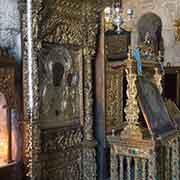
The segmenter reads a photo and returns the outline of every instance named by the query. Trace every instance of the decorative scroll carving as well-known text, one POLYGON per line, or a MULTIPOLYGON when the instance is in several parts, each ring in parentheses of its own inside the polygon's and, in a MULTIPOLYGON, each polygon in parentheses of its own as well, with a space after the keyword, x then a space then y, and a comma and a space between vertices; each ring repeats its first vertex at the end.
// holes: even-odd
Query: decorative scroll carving
POLYGON ((44 40, 44 41, 53 42, 57 42, 65 44, 67 43, 72 44, 83 45, 83 38, 86 31, 83 31, 83 13, 83 3, 76 0, 68 1, 54 0, 54 3, 51 2, 47 0, 44 0, 43 5, 43 10, 41 13, 43 18, 40 24, 40 38, 44 40))
POLYGON ((96 180, 96 155, 95 146, 97 146, 93 143, 87 143, 89 144, 84 144, 83 151, 83 178, 81 179, 86 180, 96 180))
POLYGON ((53 129, 43 130, 41 136, 42 136, 42 140, 43 166, 42 175, 46 180, 46 178, 57 179, 57 178, 62 179, 72 180, 75 179, 79 180, 81 175, 81 162, 80 164, 81 152, 82 133, 80 127, 67 127, 65 128, 58 129, 53 129))
POLYGON ((123 75, 124 71, 122 67, 114 68, 109 65, 107 68, 107 70, 106 75, 107 73, 106 80, 106 102, 106 129, 112 128, 115 129, 119 127, 122 124, 123 120, 123 75))
POLYGON ((42 152, 45 153, 51 153, 55 151, 55 152, 59 152, 64 151, 68 148, 71 148, 78 145, 78 147, 81 143, 82 139, 82 133, 80 128, 72 128, 68 127, 68 128, 59 129, 53 130, 54 129, 44 130, 42 132, 42 152))
POLYGON ((58 179, 67 180, 80 180, 81 172, 81 165, 79 161, 74 161, 76 162, 72 162, 65 168, 57 168, 49 170, 50 169, 45 169, 43 174, 43 179, 49 179, 54 180, 58 179))
POLYGON ((84 87, 85 101, 85 117, 84 130, 85 140, 93 140, 93 118, 94 120, 93 113, 93 97, 92 80, 93 82, 92 75, 92 68, 93 56, 95 55, 96 43, 96 35, 97 31, 96 24, 96 2, 90 2, 87 0, 84 4, 84 11, 86 12, 84 20, 84 31, 86 31, 86 34, 84 38, 84 45, 86 45, 86 47, 84 49, 84 58, 85 62, 84 71, 85 72, 84 77, 85 82, 84 87))

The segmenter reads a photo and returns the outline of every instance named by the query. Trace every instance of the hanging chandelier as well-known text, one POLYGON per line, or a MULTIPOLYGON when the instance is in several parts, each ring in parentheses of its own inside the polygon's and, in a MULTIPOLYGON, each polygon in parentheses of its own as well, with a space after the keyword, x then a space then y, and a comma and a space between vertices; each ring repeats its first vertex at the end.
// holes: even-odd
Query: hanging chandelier
MULTIPOLYGON (((120 0, 115 2, 114 2, 111 7, 106 7, 104 11, 105 17, 105 21, 108 23, 110 23, 116 26, 117 27, 116 31, 119 35, 122 31, 122 28, 121 27, 125 22, 124 18, 123 20, 123 15, 122 0, 120 0)), ((129 8, 128 8, 127 12, 128 20, 131 20, 133 16, 133 9, 129 8)))

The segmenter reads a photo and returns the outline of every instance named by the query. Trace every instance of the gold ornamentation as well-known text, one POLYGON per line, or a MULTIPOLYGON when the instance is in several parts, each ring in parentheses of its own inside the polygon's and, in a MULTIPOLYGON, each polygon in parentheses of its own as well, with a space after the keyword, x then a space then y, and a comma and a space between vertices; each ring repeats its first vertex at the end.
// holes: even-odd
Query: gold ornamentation
POLYGON ((73 177, 78 180, 80 176, 81 172, 81 160, 80 162, 82 147, 82 142, 81 144, 82 134, 81 129, 78 125, 74 127, 70 127, 58 128, 42 130, 42 162, 43 167, 42 170, 42 177, 46 178, 55 179, 64 179, 68 178, 73 177), (45 158, 48 156, 48 159, 45 158), (66 166, 63 165, 66 164, 66 166), (48 160, 51 159, 50 161, 48 160))
POLYGON ((137 89, 136 84, 137 76, 136 67, 136 63, 132 60, 131 55, 129 52, 129 56, 127 61, 126 76, 128 84, 127 87, 127 100, 125 110, 124 110, 126 114, 127 125, 124 129, 121 134, 121 137, 125 138, 129 138, 142 139, 142 133, 140 128, 138 125, 139 112, 140 112, 137 100, 137 89))
POLYGON ((176 40, 179 41, 180 41, 180 19, 176 19, 178 20, 175 20, 175 24, 174 25, 176 28, 176 40))
POLYGON ((123 119, 123 79, 124 69, 121 67, 114 69, 109 65, 107 65, 106 74, 106 103, 106 128, 109 129, 109 128, 112 129, 112 128, 117 129, 118 127, 122 125, 123 119))
MULTIPOLYGON (((86 146, 85 151, 84 149, 81 161, 83 161, 83 175, 84 179, 96 179, 96 174, 95 149, 95 144, 92 146, 87 146, 94 141, 93 130, 93 104, 92 73, 92 64, 95 53, 96 45, 97 24, 96 26, 97 1, 92 1, 84 0, 86 1, 70 0, 55 0, 54 3, 47 0, 44 0, 42 6, 43 8, 40 14, 39 31, 38 37, 43 41, 50 43, 68 44, 72 44, 76 46, 80 46, 82 48, 83 58, 83 78, 84 80, 82 93, 84 107, 81 111, 81 117, 83 117, 83 122, 80 123, 83 125, 83 129, 84 137, 83 135, 84 146, 86 146)), ((69 173, 68 175, 69 179, 73 173, 69 173)))

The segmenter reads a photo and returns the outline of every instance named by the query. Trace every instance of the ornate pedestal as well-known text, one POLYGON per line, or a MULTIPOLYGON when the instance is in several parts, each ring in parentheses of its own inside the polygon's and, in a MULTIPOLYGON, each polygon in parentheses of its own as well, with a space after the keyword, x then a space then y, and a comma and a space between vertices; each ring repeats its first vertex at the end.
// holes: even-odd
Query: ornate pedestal
POLYGON ((144 73, 142 77, 137 75, 135 61, 129 56, 128 60, 125 63, 125 67, 127 82, 127 97, 126 106, 124 110, 126 115, 126 122, 120 133, 116 133, 111 136, 107 136, 107 140, 110 148, 110 160, 111 166, 110 170, 111 176, 111 180, 125 180, 123 179, 132 180, 160 180, 179 179, 179 141, 179 136, 176 123, 170 118, 163 100, 160 94, 162 93, 161 79, 162 77, 157 64, 146 63, 144 66, 144 73), (152 71, 145 71, 147 67, 152 71), (140 118, 140 113, 141 112, 143 117, 140 118))

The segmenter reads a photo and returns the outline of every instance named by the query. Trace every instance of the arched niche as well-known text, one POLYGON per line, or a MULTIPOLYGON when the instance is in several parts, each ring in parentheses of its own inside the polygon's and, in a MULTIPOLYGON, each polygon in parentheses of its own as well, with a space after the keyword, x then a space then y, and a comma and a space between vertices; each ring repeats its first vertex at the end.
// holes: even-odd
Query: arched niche
POLYGON ((164 52, 164 45, 162 35, 162 22, 160 17, 154 13, 150 12, 149 12, 140 17, 140 18, 137 24, 138 38, 138 44, 141 44, 143 42, 148 31, 152 40, 152 44, 155 50, 156 54, 158 54, 158 51, 164 52))

